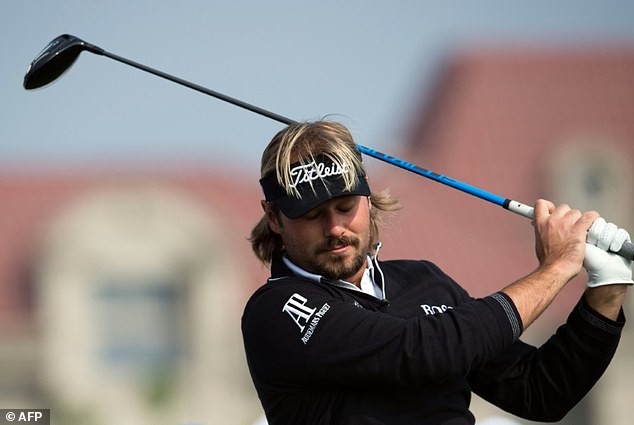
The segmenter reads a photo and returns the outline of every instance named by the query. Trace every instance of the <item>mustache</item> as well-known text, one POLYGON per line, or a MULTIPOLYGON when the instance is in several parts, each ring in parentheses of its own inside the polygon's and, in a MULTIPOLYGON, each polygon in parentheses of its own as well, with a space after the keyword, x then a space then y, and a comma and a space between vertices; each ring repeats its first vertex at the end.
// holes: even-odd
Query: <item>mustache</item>
POLYGON ((329 251, 338 247, 345 246, 352 246, 358 249, 360 242, 358 237, 352 236, 340 236, 342 237, 331 238, 320 244, 314 249, 317 254, 329 251))

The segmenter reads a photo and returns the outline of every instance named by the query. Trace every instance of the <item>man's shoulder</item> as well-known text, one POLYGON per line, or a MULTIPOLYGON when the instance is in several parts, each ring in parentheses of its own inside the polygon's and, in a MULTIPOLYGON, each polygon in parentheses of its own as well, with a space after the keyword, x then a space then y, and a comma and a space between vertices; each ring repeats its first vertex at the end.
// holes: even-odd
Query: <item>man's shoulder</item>
POLYGON ((459 293, 463 296, 467 295, 466 291, 437 265, 431 261, 425 260, 398 259, 398 260, 379 261, 379 265, 385 275, 386 280, 391 286, 396 285, 403 291, 409 290, 407 289, 415 286, 419 290, 453 291, 459 293))
POLYGON ((277 294, 284 294, 294 289, 292 288, 305 287, 312 288, 316 283, 307 278, 289 275, 289 276, 270 277, 267 281, 258 288, 255 291, 251 296, 250 299, 258 298, 264 296, 274 296, 277 294))
POLYGON ((436 264, 428 260, 402 259, 397 259, 393 260, 379 261, 379 264, 382 270, 398 273, 406 273, 404 274, 414 273, 418 274, 421 273, 433 275, 441 277, 448 277, 436 264))
POLYGON ((248 300, 245 307, 245 311, 261 306, 268 306, 286 302, 287 299, 297 292, 304 294, 320 294, 325 291, 324 285, 319 284, 309 279, 298 276, 285 276, 281 277, 270 278, 251 295, 248 300))

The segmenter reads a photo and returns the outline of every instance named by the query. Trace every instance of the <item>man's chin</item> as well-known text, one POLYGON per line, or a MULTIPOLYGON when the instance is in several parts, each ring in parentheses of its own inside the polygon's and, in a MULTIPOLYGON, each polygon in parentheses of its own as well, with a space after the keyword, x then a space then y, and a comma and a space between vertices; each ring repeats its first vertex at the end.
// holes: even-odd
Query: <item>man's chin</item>
POLYGON ((358 257, 346 260, 347 256, 342 255, 337 259, 333 259, 327 264, 322 264, 320 268, 320 274, 327 279, 336 280, 347 280, 356 274, 363 265, 364 259, 363 257, 358 257))

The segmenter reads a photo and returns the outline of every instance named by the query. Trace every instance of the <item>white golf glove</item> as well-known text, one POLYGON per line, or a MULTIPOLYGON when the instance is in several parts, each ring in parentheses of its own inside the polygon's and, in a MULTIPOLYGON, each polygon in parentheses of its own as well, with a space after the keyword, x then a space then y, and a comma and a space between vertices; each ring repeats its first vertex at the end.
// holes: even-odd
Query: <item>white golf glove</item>
POLYGON ((588 231, 585 257, 583 265, 589 275, 589 279, 587 283, 588 287, 595 287, 613 284, 634 284, 632 277, 632 261, 616 254, 621 248, 624 242, 630 242, 630 237, 627 231, 618 227, 612 223, 608 223, 602 218, 598 218, 592 225, 588 231))

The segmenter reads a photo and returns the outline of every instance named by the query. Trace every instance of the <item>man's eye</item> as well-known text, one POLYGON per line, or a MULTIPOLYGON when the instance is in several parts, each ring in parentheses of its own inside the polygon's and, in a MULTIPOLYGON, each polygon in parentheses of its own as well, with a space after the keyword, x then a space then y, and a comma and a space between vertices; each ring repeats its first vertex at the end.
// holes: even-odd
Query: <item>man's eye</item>
POLYGON ((309 220, 314 220, 318 218, 319 217, 319 213, 318 213, 312 212, 314 213, 308 213, 303 216, 304 219, 309 220))
POLYGON ((354 208, 354 204, 350 205, 342 205, 338 207, 338 211, 342 213, 346 213, 351 212, 354 208))

